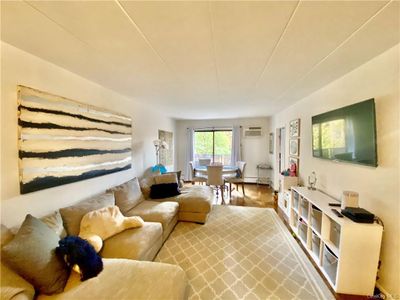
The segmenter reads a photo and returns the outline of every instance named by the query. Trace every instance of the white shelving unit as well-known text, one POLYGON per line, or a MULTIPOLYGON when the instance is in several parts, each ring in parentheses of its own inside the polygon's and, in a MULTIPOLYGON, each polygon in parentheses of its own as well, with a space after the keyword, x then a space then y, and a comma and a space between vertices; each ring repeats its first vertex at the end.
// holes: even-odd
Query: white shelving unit
POLYGON ((278 204, 278 205, 284 213, 288 219, 289 217, 290 211, 289 206, 290 208, 291 196, 290 187, 295 186, 298 184, 298 177, 294 177, 284 176, 280 175, 279 182, 278 204))
POLYGON ((327 204, 337 201, 319 191, 309 190, 305 187, 292 187, 290 201, 288 208, 289 225, 304 246, 335 292, 339 293, 359 295, 373 295, 376 279, 383 228, 378 223, 369 224, 357 223, 345 217, 340 218, 331 211, 332 207, 327 204))

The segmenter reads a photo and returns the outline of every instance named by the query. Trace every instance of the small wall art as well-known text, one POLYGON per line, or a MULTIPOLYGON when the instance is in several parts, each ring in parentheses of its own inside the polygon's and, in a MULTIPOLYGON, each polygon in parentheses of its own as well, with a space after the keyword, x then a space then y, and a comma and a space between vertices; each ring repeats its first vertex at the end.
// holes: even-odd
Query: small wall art
POLYGON ((300 137, 300 119, 294 119, 296 120, 292 120, 289 124, 289 137, 292 138, 296 138, 300 137))

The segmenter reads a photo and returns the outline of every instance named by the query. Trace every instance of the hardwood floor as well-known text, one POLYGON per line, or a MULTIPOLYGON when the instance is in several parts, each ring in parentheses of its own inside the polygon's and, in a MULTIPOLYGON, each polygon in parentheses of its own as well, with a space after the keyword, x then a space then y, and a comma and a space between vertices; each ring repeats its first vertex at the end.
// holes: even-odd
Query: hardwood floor
MULTIPOLYGON (((276 209, 276 205, 273 198, 273 189, 266 185, 260 185, 249 183, 245 185, 245 197, 243 197, 242 189, 240 185, 238 190, 235 185, 232 194, 232 198, 229 197, 229 194, 226 190, 224 198, 226 204, 231 205, 241 206, 260 207, 268 207, 276 209)), ((221 195, 216 196, 216 193, 214 193, 214 204, 221 204, 221 195)), ((191 185, 189 182, 184 185, 191 185)))

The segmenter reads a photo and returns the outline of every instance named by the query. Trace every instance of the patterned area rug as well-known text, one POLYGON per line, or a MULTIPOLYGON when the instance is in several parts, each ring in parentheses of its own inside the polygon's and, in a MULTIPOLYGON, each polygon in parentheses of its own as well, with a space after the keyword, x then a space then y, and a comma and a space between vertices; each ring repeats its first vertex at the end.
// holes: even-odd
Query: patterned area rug
POLYGON ((203 225, 185 222, 179 222, 157 256, 155 261, 180 265, 186 271, 189 281, 189 299, 314 299, 334 299, 332 294, 310 262, 277 215, 272 209, 229 206, 214 206, 207 223, 203 225))

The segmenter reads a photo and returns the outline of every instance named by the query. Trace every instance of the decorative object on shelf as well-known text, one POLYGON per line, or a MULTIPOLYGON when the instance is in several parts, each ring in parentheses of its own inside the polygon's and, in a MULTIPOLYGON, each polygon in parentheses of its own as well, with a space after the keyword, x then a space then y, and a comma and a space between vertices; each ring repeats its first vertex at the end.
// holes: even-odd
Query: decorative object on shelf
POLYGON ((274 153, 274 133, 270 133, 269 136, 269 153, 272 154, 274 153))
POLYGON ((289 157, 289 168, 290 166, 289 170, 289 172, 292 165, 293 163, 296 167, 296 177, 299 173, 299 159, 296 157, 289 157))
POLYGON ((290 166, 290 169, 289 173, 290 171, 289 175, 293 177, 293 176, 297 176, 297 167, 296 163, 292 163, 290 166))
POLYGON ((20 193, 23 194, 108 174, 113 173, 131 168, 132 152, 132 119, 128 116, 103 109, 23 86, 18 86, 18 132, 20 193))
POLYGON ((308 177, 308 182, 309 186, 308 187, 309 190, 316 190, 316 181, 317 183, 316 173, 313 171, 308 177))
POLYGON ((166 147, 163 148, 163 147, 159 149, 159 163, 160 163, 166 166, 170 166, 174 164, 173 145, 173 132, 166 131, 162 130, 158 130, 158 139, 166 144, 166 147))
POLYGON ((299 156, 299 139, 291 139, 289 142, 289 155, 292 156, 299 156))
POLYGON ((289 136, 292 140, 292 138, 296 138, 300 137, 300 119, 294 119, 296 120, 292 120, 289 124, 289 136))
POLYGON ((359 207, 358 202, 359 198, 359 194, 357 192, 351 191, 343 191, 342 195, 341 204, 341 209, 344 209, 348 207, 352 207, 354 208, 359 207))

